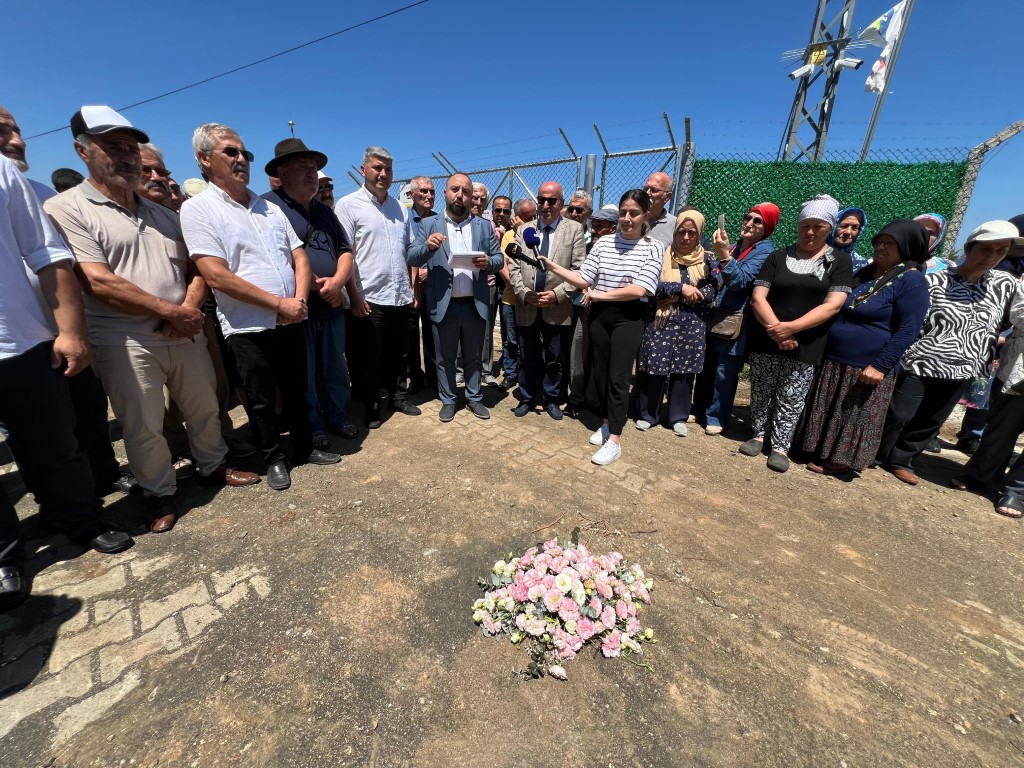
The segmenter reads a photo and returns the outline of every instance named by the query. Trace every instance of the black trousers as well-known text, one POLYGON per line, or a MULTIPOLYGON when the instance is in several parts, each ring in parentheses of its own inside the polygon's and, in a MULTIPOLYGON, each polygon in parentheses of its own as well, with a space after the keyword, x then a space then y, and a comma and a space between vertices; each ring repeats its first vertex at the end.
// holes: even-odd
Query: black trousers
MULTIPOLYGON (((15 357, 0 360, 0 419, 9 431, 8 445, 17 463, 25 485, 39 504, 40 516, 51 526, 73 536, 88 529, 97 519, 101 507, 95 498, 93 477, 87 459, 80 449, 72 430, 75 418, 68 390, 68 380, 61 371, 51 368, 52 342, 45 342, 15 357)), ((16 511, 7 495, 0 493, 0 565, 20 563, 22 556, 16 511)))
POLYGON ((235 358, 246 396, 246 410, 257 446, 261 450, 267 465, 285 460, 275 413, 276 392, 280 391, 286 424, 290 435, 295 463, 303 463, 307 459, 312 446, 306 406, 307 376, 306 347, 303 323, 295 323, 253 333, 235 333, 227 339, 235 358))
POLYGON ((949 416, 971 380, 952 380, 921 376, 901 369, 888 410, 883 430, 883 434, 877 457, 879 463, 896 468, 912 469, 912 462, 922 452, 929 441, 938 435, 942 425, 949 416))
POLYGON ((520 356, 519 391, 523 402, 537 404, 542 400, 544 405, 562 403, 562 381, 568 378, 568 368, 563 368, 563 348, 567 347, 567 327, 546 323, 538 310, 534 323, 528 326, 518 325, 520 356))
POLYGON ((588 385, 592 404, 599 416, 608 420, 610 434, 621 435, 627 420, 630 378, 639 349, 643 334, 646 305, 638 300, 623 302, 598 302, 592 305, 588 318, 590 375, 588 385))
POLYGON ((359 394, 368 405, 372 406, 382 399, 394 399, 405 358, 409 340, 409 319, 410 305, 398 306, 380 305, 370 303, 370 316, 359 318, 353 317, 352 335, 356 345, 358 368, 349 372, 360 379, 359 394))
POLYGON ((104 488, 117 478, 120 466, 112 446, 108 418, 108 400, 102 383, 91 367, 77 375, 66 379, 69 394, 74 414, 73 423, 74 435, 89 464, 97 489, 104 488))
POLYGON ((401 378, 407 377, 412 387, 416 389, 425 385, 437 389, 436 361, 430 317, 426 301, 422 300, 418 310, 409 310, 409 319, 406 364, 401 378), (423 350, 422 358, 420 352, 421 339, 423 350))

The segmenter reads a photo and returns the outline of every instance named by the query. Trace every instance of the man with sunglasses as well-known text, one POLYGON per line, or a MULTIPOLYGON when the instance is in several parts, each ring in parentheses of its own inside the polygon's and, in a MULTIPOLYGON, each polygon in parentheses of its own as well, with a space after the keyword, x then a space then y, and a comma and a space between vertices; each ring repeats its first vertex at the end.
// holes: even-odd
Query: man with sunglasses
POLYGON ((332 464, 342 460, 338 454, 314 448, 307 415, 307 360, 303 322, 308 316, 307 302, 313 279, 308 257, 298 236, 281 210, 248 189, 253 154, 247 150, 238 133, 226 125, 210 123, 199 126, 193 134, 193 148, 201 171, 209 183, 208 189, 182 205, 181 223, 190 256, 216 295, 221 328, 234 355, 246 395, 246 407, 253 433, 268 468, 268 486, 277 491, 290 487, 291 482, 275 414, 276 395, 279 390, 295 463, 332 464))
POLYGON ((644 187, 651 200, 651 209, 647 216, 647 222, 649 226, 649 235, 653 238, 660 241, 667 247, 671 247, 674 235, 676 219, 666 207, 673 195, 673 181, 670 175, 663 172, 654 172, 648 179, 644 187))
POLYGON ((318 190, 316 195, 316 199, 333 210, 335 204, 333 178, 327 175, 321 170, 317 173, 318 179, 318 190))
POLYGON ((265 165, 266 174, 280 178, 281 187, 262 196, 281 209, 302 241, 313 275, 313 285, 308 297, 309 318, 302 324, 305 330, 308 384, 306 397, 313 447, 323 450, 329 449, 327 429, 348 439, 356 437, 357 429, 349 420, 347 410, 350 397, 349 372, 345 355, 345 323, 344 290, 352 271, 351 245, 334 212, 315 198, 319 190, 318 171, 328 163, 325 154, 307 149, 302 139, 288 138, 276 144, 274 158, 265 165))
POLYGON ((136 190, 139 195, 157 204, 166 206, 171 194, 169 184, 171 173, 165 166, 162 151, 152 143, 144 143, 139 145, 142 165, 142 171, 139 184, 136 190))
MULTIPOLYGON (((520 403, 514 410, 515 417, 524 417, 541 399, 545 411, 553 420, 562 420, 563 414, 559 406, 563 396, 561 384, 563 375, 562 352, 573 317, 573 307, 570 297, 573 288, 551 272, 537 270, 530 265, 512 259, 509 263, 510 282, 516 297, 515 319, 519 334, 521 358, 519 383, 520 403), (542 393, 537 387, 543 378, 542 393)), ((537 197, 539 216, 537 226, 540 245, 537 252, 565 269, 578 270, 586 257, 583 228, 579 222, 562 217, 563 193, 560 183, 549 181, 540 186, 537 197)), ((516 242, 527 254, 533 250, 524 241, 524 226, 517 229, 516 242)))
POLYGON ((94 347, 94 366, 122 429, 129 464, 148 500, 151 533, 167 531, 175 526, 177 514, 174 501, 177 487, 171 452, 164 437, 165 389, 180 407, 188 428, 188 441, 203 484, 241 486, 258 483, 258 475, 231 469, 225 463, 228 448, 222 436, 213 367, 203 333, 204 315, 200 308, 207 286, 189 261, 177 215, 138 194, 142 166, 139 143, 148 143, 149 137, 108 106, 85 106, 70 119, 75 151, 89 172, 85 183, 46 202, 45 209, 63 234, 76 259, 78 276, 85 289, 85 310, 90 341, 94 347))

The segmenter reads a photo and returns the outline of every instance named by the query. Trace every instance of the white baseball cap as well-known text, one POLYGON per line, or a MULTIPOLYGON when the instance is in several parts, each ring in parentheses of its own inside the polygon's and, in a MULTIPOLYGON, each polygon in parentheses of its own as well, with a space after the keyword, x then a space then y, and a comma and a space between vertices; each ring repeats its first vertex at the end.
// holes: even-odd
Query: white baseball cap
POLYGON ((1003 220, 995 220, 981 224, 970 233, 965 241, 965 245, 978 242, 1009 240, 1015 245, 1024 245, 1024 238, 1013 223, 1003 220))
POLYGON ((95 105, 93 106, 82 106, 80 110, 73 115, 70 121, 70 127, 73 136, 85 135, 98 135, 117 130, 129 130, 140 143, 149 143, 148 135, 135 127, 124 117, 108 106, 95 105))

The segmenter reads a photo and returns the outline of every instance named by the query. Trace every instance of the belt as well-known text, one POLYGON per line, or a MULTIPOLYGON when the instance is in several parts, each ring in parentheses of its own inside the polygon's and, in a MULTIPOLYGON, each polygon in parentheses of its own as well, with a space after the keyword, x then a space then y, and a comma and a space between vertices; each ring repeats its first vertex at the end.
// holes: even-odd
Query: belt
POLYGON ((471 296, 461 296, 459 297, 451 297, 450 300, 451 302, 464 303, 472 303, 475 301, 475 297, 471 296))

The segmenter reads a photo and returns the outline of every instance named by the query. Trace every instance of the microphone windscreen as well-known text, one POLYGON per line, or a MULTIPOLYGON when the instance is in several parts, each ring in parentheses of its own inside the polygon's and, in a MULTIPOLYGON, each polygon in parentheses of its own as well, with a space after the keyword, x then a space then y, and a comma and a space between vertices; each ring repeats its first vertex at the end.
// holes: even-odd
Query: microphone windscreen
POLYGON ((536 229, 532 227, 529 227, 523 230, 523 240, 526 245, 531 248, 540 247, 541 241, 536 229))

